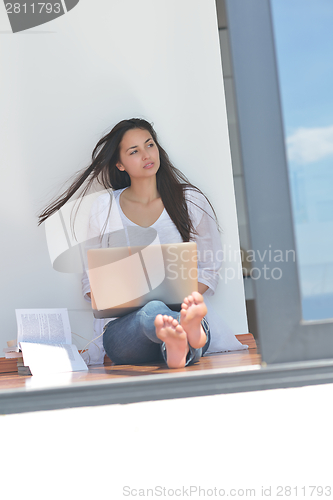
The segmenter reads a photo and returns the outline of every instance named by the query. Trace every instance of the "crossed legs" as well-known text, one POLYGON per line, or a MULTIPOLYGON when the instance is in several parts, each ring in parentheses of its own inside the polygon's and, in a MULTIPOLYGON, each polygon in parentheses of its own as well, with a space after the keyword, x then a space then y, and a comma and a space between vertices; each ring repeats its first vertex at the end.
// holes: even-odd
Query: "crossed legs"
POLYGON ((198 359, 201 355, 200 347, 205 345, 207 338, 201 325, 201 321, 207 311, 202 295, 194 291, 190 296, 186 297, 181 307, 181 312, 172 311, 162 301, 151 301, 137 311, 111 321, 106 325, 103 337, 103 344, 106 352, 115 364, 140 364, 148 362, 165 360, 170 368, 179 368, 198 359))

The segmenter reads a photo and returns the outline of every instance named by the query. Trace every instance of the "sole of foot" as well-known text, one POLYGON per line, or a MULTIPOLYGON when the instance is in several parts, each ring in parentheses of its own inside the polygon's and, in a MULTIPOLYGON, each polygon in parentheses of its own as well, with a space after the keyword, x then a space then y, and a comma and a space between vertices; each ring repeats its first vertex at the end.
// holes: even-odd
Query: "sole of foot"
POLYGON ((156 316, 154 323, 157 337, 165 343, 167 354, 167 363, 169 368, 181 368, 185 366, 186 362, 186 357, 189 350, 186 333, 183 328, 178 322, 177 320, 170 316, 160 314, 156 316))
POLYGON ((185 298, 181 306, 181 310, 180 323, 187 335, 188 342, 193 348, 197 349, 203 347, 206 342, 206 335, 202 327, 201 322, 203 318, 207 313, 207 308, 204 302, 203 296, 198 292, 193 292, 192 294, 185 298))

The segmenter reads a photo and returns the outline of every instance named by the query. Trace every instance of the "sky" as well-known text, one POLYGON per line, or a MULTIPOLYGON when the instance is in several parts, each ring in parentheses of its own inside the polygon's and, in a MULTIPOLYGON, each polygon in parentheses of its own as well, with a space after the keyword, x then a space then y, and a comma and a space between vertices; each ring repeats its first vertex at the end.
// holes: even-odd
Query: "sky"
MULTIPOLYGON (((272 12, 283 115, 295 228, 296 244, 299 262, 301 288, 304 297, 333 294, 333 30, 333 0, 271 0, 272 12), (328 281, 327 276, 332 276, 328 281)), ((328 316, 333 316, 333 295, 331 305, 327 311, 328 316)))
POLYGON ((328 127, 333 125, 333 55, 333 2, 329 0, 271 0, 275 38, 278 60, 280 80, 282 85, 282 94, 285 119, 287 127, 286 132, 288 136, 300 126, 308 128, 328 127))

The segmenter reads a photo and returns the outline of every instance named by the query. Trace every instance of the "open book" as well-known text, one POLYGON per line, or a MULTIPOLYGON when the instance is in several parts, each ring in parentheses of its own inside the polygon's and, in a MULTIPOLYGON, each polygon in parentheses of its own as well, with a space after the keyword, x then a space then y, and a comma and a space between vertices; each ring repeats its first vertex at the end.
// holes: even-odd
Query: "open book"
MULTIPOLYGON (((16 309, 16 316, 18 329, 17 344, 7 349, 6 357, 8 352, 17 353, 19 373, 29 373, 27 368, 28 366, 32 375, 41 374, 50 374, 75 371, 87 371, 88 369, 84 361, 78 352, 77 347, 72 344, 70 324, 67 309, 62 308, 58 309, 16 309), (23 356, 23 362, 19 357, 23 356)), ((14 354, 9 357, 16 356, 14 354)))

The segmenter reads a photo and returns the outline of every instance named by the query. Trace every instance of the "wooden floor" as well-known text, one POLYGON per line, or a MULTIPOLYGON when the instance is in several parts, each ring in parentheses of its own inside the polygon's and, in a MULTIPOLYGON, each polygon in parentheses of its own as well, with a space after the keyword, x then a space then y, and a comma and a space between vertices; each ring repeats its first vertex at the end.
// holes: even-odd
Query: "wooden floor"
MULTIPOLYGON (((254 365, 259 365, 261 362, 261 357, 258 351, 255 340, 251 334, 237 336, 238 340, 244 344, 248 345, 249 349, 230 352, 209 354, 201 358, 199 362, 186 368, 172 370, 172 373, 204 370, 215 369, 244 367, 254 365)), ((90 366, 88 372, 77 372, 69 374, 69 378, 68 383, 85 382, 103 380, 118 379, 124 377, 132 377, 145 375, 170 373, 170 369, 167 368, 165 364, 159 363, 153 363, 142 365, 114 365, 110 362, 106 362, 104 365, 90 366)), ((0 366, 3 372, 7 367, 7 373, 0 373, 0 391, 26 387, 32 377, 20 375, 13 371, 14 360, 8 360, 0 359, 0 366)))

